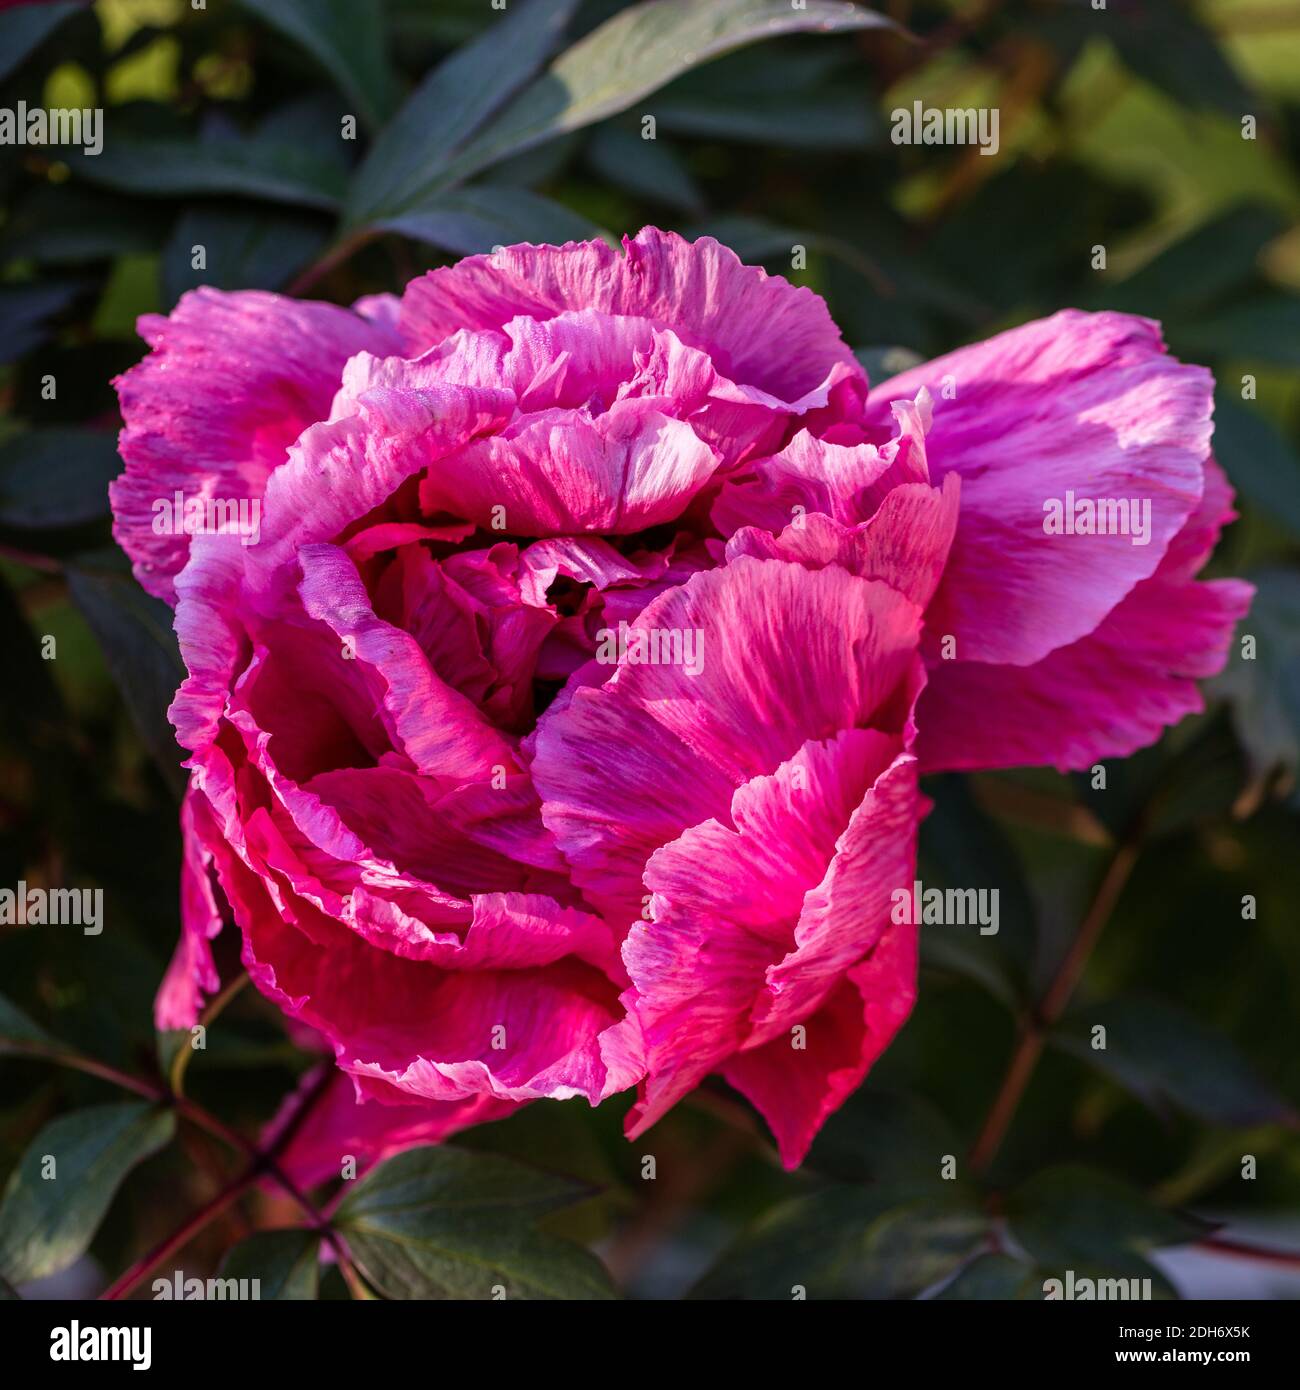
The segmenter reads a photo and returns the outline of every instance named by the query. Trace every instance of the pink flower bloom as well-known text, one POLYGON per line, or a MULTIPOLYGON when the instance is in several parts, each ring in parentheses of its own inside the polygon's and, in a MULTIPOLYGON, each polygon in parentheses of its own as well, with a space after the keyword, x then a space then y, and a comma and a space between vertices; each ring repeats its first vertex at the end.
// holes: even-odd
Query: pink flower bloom
POLYGON ((891 921, 891 892, 912 883, 921 770, 1049 763, 1070 768, 1131 751, 1200 703, 1194 680, 1219 668, 1249 587, 1194 579, 1231 511, 1228 487, 1209 457, 1209 376, 1166 356, 1154 325, 1119 315, 1063 314, 942 359, 872 391, 818 297, 739 262, 727 249, 646 229, 619 252, 601 243, 506 248, 346 309, 252 293, 196 292, 142 328, 154 352, 121 380, 125 473, 112 490, 117 534, 146 589, 172 600, 188 674, 171 712, 189 759, 182 939, 157 1001, 161 1025, 186 1025, 218 983, 210 943, 222 925, 212 870, 242 934, 244 961, 259 990, 326 1039, 361 1104, 341 1090, 298 1140, 297 1171, 324 1176, 343 1152, 389 1153, 545 1097, 602 1099, 638 1086, 628 1133, 639 1134, 710 1073, 720 1073, 764 1112, 791 1166, 900 1028, 916 994, 916 928, 891 921), (157 500, 175 494, 259 504, 258 535, 156 530, 157 500), (1144 534, 1081 527, 1080 498, 1114 521, 1118 498, 1144 534), (1045 530, 1045 507, 1070 494, 1069 529, 1045 530))

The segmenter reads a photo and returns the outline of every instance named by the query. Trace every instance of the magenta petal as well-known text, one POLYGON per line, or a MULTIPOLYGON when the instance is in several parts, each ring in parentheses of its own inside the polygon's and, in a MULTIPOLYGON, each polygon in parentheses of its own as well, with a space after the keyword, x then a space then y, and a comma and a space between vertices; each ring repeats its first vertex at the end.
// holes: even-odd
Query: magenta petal
MULTIPOLYGON (((301 1123, 296 1123, 277 1158, 277 1165, 300 1189, 343 1176, 348 1158, 350 1176, 359 1176, 374 1165, 411 1147, 437 1143, 472 1125, 502 1118, 519 1107, 485 1094, 460 1101, 412 1103, 395 1091, 387 1104, 379 1098, 364 1104, 356 1095, 353 1079, 336 1070, 324 1084, 324 1094, 315 1098, 301 1123)), ((323 1083, 318 1068, 308 1073, 296 1092, 292 1093, 262 1134, 263 1147, 275 1145, 297 1115, 304 1096, 323 1083)))
POLYGON ((649 226, 624 243, 622 254, 601 240, 562 247, 515 245, 432 272, 408 286, 402 304, 402 329, 412 340, 432 346, 461 328, 498 329, 521 314, 543 320, 574 309, 643 318, 672 329, 688 346, 706 349, 726 377, 792 402, 822 384, 838 362, 860 379, 864 374, 843 342, 820 296, 757 268, 743 265, 732 251, 707 237, 692 243, 649 226))
POLYGON ((725 816, 735 787, 778 766, 807 740, 829 738, 841 730, 887 717, 899 728, 905 712, 888 709, 912 667, 920 622, 920 608, 884 584, 855 577, 837 566, 811 572, 796 564, 743 556, 721 570, 701 574, 652 602, 635 621, 634 630, 699 634, 700 669, 693 675, 682 665, 622 665, 605 685, 577 689, 543 716, 536 735, 532 775, 543 801, 543 817, 590 900, 617 920, 640 914, 641 868, 650 854, 694 823, 725 816))
POLYGON ((1233 518, 1231 491, 1217 463, 1207 461, 1204 494, 1183 530, 1174 538, 1154 576, 1139 583, 1090 634, 1028 666, 934 661, 918 709, 918 753, 923 770, 974 770, 1026 765, 1053 765, 1062 770, 1085 769, 1106 758, 1123 757, 1155 741, 1165 728, 1204 708, 1198 682, 1223 668, 1234 627, 1248 610, 1254 587, 1239 580, 1197 581, 1194 576, 1214 546, 1221 528, 1233 518))
POLYGON ((859 577, 882 580, 919 605, 926 606, 939 585, 958 522, 959 478, 949 474, 940 490, 923 483, 904 484, 890 491, 870 519, 856 526, 845 526, 830 516, 812 511, 789 525, 778 535, 758 527, 743 527, 730 538, 725 552, 728 563, 741 555, 796 561, 813 570, 835 563, 859 577))
POLYGON ((306 613, 323 622, 354 654, 358 672, 370 680, 396 748, 404 752, 416 769, 425 774, 487 781, 498 767, 509 770, 515 766, 514 748, 466 698, 439 678, 413 637, 375 616, 353 562, 344 551, 329 545, 304 545, 297 554, 302 570, 301 594, 306 613))
MULTIPOLYGON (((846 972, 858 965, 888 932, 913 932, 890 924, 891 891, 912 879, 915 849, 916 793, 914 759, 896 755, 899 739, 867 730, 849 730, 830 741, 808 744, 772 776, 756 779, 737 792, 730 809, 734 830, 716 820, 694 827, 650 858, 645 881, 653 891, 650 923, 633 927, 623 949, 633 986, 632 1007, 642 1031, 648 1073, 628 1131, 638 1134, 704 1077, 734 1056, 776 1041, 796 1055, 794 1067, 809 1059, 798 1031, 818 1011, 846 972)), ((910 990, 903 1000, 884 1000, 903 1017, 912 1002, 910 990)), ((818 1078, 818 1056, 812 1056, 809 1075, 818 1078)))
POLYGON ((870 404, 883 426, 887 403, 914 396, 925 386, 933 398, 933 417, 925 439, 930 470, 936 481, 952 470, 962 475, 961 516, 945 578, 927 616, 927 629, 936 636, 954 636, 957 660, 1027 665, 1089 634, 1134 586, 1154 573, 1167 548, 1198 504, 1209 446, 1212 380, 1207 370, 1181 364, 1166 354, 1156 323, 1120 314, 1065 311, 925 364, 873 389, 870 404), (1045 503, 1066 502, 1069 492, 1077 499, 1136 499, 1150 504, 1149 543, 1134 545, 1132 535, 1047 534, 1045 503))
POLYGON ((160 1030, 190 1028, 195 1024, 207 996, 216 992, 220 984, 210 943, 219 933, 224 923, 212 887, 212 853, 207 847, 212 833, 207 816, 206 799, 191 786, 183 800, 180 813, 183 854, 181 870, 181 935, 155 1000, 155 1025, 160 1030))
POLYGON ((287 449, 304 429, 327 416, 348 358, 364 350, 385 353, 398 350, 389 328, 326 302, 300 302, 260 291, 223 292, 205 287, 184 295, 170 316, 145 315, 139 330, 153 350, 143 361, 116 380, 124 422, 119 448, 127 470, 110 487, 115 537, 133 561, 136 576, 148 591, 171 601, 173 578, 186 562, 190 536, 154 533, 155 503, 180 491, 187 497, 233 500, 262 498, 269 475, 285 461, 287 449))
POLYGON ((858 1087, 875 1061, 892 1041, 911 1010, 916 997, 917 969, 917 934, 914 928, 893 927, 882 936, 865 960, 848 971, 817 1012, 806 1021, 806 1050, 794 1050, 788 1037, 778 1037, 757 1048, 737 1054, 722 1070, 726 1081, 749 1098, 766 1119, 776 1138, 785 1168, 797 1168, 823 1123, 858 1087))
POLYGON ((440 461, 421 485, 420 502, 427 511, 448 511, 487 529, 543 537, 589 532, 628 534, 676 518, 715 471, 720 456, 685 423, 656 410, 653 402, 629 399, 600 414, 553 409, 521 417, 503 431, 470 444, 440 461))

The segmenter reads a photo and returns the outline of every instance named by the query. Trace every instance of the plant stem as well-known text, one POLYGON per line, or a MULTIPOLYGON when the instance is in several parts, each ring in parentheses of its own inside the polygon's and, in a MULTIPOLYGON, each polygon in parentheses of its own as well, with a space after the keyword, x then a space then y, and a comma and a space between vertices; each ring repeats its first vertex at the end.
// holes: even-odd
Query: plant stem
POLYGON ((326 250, 320 258, 301 272, 285 292, 294 297, 303 295, 337 266, 343 263, 372 238, 373 233, 364 229, 344 238, 326 250))
POLYGON ((137 1287, 155 1267, 167 1258, 188 1244, 190 1240, 222 1213, 250 1187, 257 1177, 256 1168, 250 1167, 229 1183, 175 1232, 138 1260, 100 1296, 102 1300, 111 1301, 123 1299, 137 1287))
POLYGON ((1042 1053, 1050 1030, 1065 1010, 1101 934, 1136 863, 1140 848, 1140 836, 1134 833, 1119 846, 1106 869, 1090 907, 1037 1009, 1023 1016, 1016 1045, 1003 1080, 968 1158, 975 1173, 986 1171, 1000 1147, 1042 1053))

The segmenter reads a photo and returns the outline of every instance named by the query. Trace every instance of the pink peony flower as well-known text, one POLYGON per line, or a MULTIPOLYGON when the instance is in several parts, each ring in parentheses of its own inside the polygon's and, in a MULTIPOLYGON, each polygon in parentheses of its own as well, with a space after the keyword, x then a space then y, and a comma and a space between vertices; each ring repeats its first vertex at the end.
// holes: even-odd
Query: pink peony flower
POLYGON ((126 471, 112 489, 117 534, 146 589, 173 601, 187 675, 171 714, 189 758, 182 938, 157 1000, 160 1025, 185 1026, 218 983, 210 944, 223 922, 210 872, 231 906, 252 980, 292 1018, 321 1032, 364 1109, 338 1087, 301 1141, 304 1172, 327 1172, 331 1149, 387 1153, 543 1097, 602 1099, 638 1086, 627 1130, 638 1135, 710 1073, 720 1073, 764 1113, 790 1166, 889 1043, 916 995, 916 928, 891 921, 891 892, 912 883, 921 770, 1045 763, 1071 768, 1127 753, 1200 704, 1194 680, 1219 669, 1249 586, 1193 579, 1231 513, 1229 488, 1209 456, 1211 380, 1166 356, 1155 325, 1118 314, 1062 313, 922 367, 872 391, 817 295, 742 264, 725 248, 647 229, 623 245, 520 246, 466 260, 348 310, 258 293, 195 292, 141 329, 154 351, 120 381, 126 471), (158 527, 179 492, 215 524, 158 527), (227 503, 256 501, 257 534, 234 525, 227 503))

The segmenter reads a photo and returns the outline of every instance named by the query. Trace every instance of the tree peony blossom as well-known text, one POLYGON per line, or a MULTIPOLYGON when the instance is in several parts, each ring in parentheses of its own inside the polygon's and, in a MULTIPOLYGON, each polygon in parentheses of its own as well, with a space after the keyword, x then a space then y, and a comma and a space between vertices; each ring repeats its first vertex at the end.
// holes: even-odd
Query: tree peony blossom
POLYGON ((125 472, 112 488, 117 534, 146 589, 173 602, 187 675, 171 711, 188 762, 182 938, 157 1000, 160 1025, 188 1025, 217 982, 210 941, 222 927, 214 870, 258 989, 327 1040, 343 1077, 301 1143, 305 1170, 323 1175, 335 1149, 387 1153, 540 1098, 604 1098, 637 1087, 627 1129, 636 1136, 711 1073, 719 1073, 762 1110, 791 1166, 907 1018, 916 991, 916 927, 891 920, 891 893, 913 881, 920 771, 1043 763, 1070 769, 1133 751, 1200 703, 1195 680, 1219 669, 1249 586, 1194 579, 1231 512, 1229 488, 1210 456, 1211 379, 1165 354, 1156 325, 1123 315, 1062 312, 871 388, 818 296, 743 264, 723 246, 646 229, 618 250, 601 243, 514 247, 472 258, 347 309, 256 293, 192 292, 169 317, 143 320, 151 355, 121 379, 125 472), (257 500, 255 537, 227 523, 157 526, 176 493, 210 504, 257 500))

